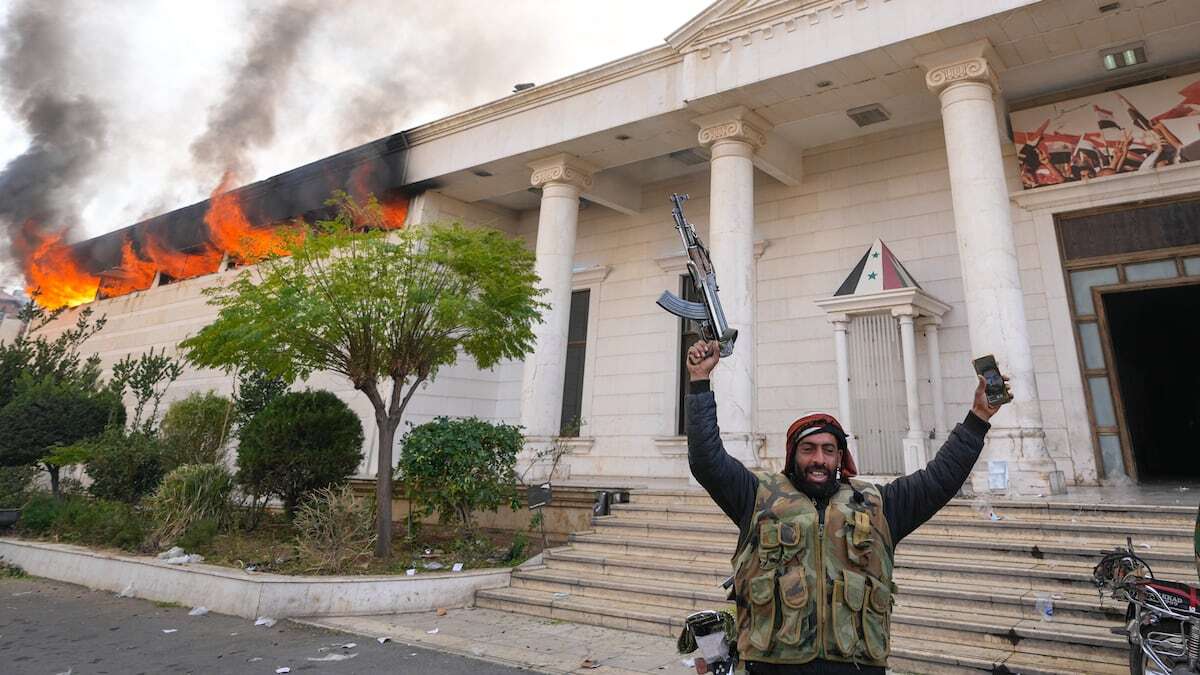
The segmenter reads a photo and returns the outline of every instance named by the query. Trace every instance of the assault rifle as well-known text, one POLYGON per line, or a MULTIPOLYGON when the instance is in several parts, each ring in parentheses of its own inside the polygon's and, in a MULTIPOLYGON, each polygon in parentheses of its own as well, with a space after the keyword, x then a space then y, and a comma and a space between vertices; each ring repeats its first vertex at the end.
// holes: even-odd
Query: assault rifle
POLYGON ((698 322, 703 340, 718 340, 721 357, 727 357, 732 354, 738 331, 729 327, 720 303, 714 268, 708 251, 698 236, 693 225, 685 220, 681 203, 689 197, 685 194, 673 194, 670 198, 673 204, 672 211, 676 227, 683 241, 688 258, 687 267, 695 287, 701 294, 701 302, 693 302, 685 300, 668 291, 664 291, 657 301, 658 305, 673 315, 698 322))

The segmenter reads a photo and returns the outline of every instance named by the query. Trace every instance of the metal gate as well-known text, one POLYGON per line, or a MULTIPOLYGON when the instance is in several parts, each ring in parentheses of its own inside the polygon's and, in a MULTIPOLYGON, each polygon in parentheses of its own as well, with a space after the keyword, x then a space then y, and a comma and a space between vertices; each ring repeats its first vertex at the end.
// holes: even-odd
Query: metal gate
POLYGON ((848 330, 852 434, 856 435, 858 452, 856 459, 860 474, 902 474, 904 465, 902 439, 905 429, 905 394, 898 324, 889 313, 852 316, 848 330))

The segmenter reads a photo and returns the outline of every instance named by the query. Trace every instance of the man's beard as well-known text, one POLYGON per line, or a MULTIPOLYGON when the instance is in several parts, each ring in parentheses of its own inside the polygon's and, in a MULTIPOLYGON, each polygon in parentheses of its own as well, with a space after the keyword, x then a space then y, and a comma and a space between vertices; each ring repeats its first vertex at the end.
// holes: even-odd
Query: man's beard
POLYGON ((792 482, 797 488, 810 497, 817 500, 826 500, 834 495, 839 487, 836 477, 837 473, 835 469, 824 482, 817 482, 808 478, 807 471, 795 470, 792 476, 792 482))

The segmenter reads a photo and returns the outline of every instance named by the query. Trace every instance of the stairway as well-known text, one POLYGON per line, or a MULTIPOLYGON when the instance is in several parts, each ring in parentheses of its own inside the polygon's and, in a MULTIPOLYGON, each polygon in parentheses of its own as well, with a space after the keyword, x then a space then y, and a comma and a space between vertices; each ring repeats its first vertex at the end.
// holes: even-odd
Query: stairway
MULTIPOLYGON (((892 670, 916 673, 953 673, 992 672, 1001 663, 1011 672, 1033 675, 1076 673, 1103 675, 1129 672, 1125 638, 1109 631, 1120 624, 1124 609, 1106 598, 1102 603, 1091 583, 1091 571, 1101 552, 1125 541, 1126 534, 1135 535, 1134 545, 1160 578, 1195 581, 1192 535, 1194 507, 1025 501, 995 501, 996 520, 976 510, 969 500, 955 500, 899 545, 894 579, 900 588, 892 621, 892 670), (1041 621, 1034 607, 1039 594, 1050 594, 1054 605, 1053 621, 1041 621)), ((702 491, 642 490, 631 493, 631 503, 613 505, 611 515, 595 518, 592 530, 573 534, 567 546, 546 551, 542 565, 515 570, 510 588, 478 591, 476 606, 674 637, 689 612, 728 605, 720 583, 728 574, 738 531, 702 491)))

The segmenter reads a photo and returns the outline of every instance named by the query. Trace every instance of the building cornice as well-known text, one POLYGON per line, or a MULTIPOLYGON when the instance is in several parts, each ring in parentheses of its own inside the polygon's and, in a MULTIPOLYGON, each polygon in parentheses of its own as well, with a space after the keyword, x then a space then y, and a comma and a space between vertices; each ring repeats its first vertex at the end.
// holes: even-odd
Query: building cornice
POLYGON ((682 61, 682 56, 668 45, 654 47, 624 58, 487 103, 409 130, 404 133, 411 147, 533 109, 592 90, 607 86, 644 73, 668 67, 682 61))
POLYGON ((816 25, 827 19, 839 19, 848 12, 868 10, 873 2, 878 5, 892 0, 725 0, 715 4, 667 38, 667 42, 681 53, 699 52, 700 58, 708 58, 714 49, 720 52, 729 52, 734 42, 749 45, 756 39, 769 40, 779 31, 792 32, 802 23, 816 25))

